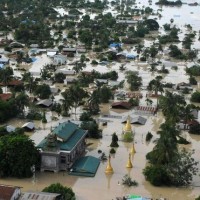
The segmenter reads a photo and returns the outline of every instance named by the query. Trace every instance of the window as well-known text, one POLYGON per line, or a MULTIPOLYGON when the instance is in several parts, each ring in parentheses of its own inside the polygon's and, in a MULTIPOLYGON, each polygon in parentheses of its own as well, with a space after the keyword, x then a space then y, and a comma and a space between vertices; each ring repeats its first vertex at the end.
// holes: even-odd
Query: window
POLYGON ((65 156, 61 156, 61 157, 60 161, 61 159, 61 164, 66 164, 66 157, 65 156))

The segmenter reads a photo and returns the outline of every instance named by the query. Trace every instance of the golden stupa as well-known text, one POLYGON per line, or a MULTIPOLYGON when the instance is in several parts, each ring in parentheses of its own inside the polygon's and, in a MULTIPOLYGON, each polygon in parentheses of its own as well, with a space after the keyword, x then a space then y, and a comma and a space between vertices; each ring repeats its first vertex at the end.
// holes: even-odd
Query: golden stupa
POLYGON ((132 133, 132 128, 130 120, 130 116, 128 116, 126 124, 124 128, 124 133, 128 133, 126 132, 132 133))
POLYGON ((106 174, 110 174, 114 173, 113 169, 111 165, 110 158, 111 158, 109 154, 109 157, 108 162, 105 172, 106 174))
POLYGON ((135 146, 134 147, 134 143, 133 141, 132 147, 130 151, 131 155, 132 154, 136 153, 135 146))
POLYGON ((132 168, 133 166, 131 161, 131 157, 130 159, 131 155, 129 153, 129 158, 127 163, 126 168, 132 168))

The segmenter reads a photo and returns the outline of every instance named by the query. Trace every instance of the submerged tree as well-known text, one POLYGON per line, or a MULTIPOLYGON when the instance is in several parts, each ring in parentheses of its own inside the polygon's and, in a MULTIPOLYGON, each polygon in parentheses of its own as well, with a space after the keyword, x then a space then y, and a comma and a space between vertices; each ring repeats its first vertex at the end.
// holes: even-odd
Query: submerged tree
POLYGON ((118 142, 118 137, 115 132, 112 134, 112 141, 110 145, 112 147, 119 147, 118 142))
POLYGON ((156 76, 155 79, 151 80, 148 85, 147 89, 151 91, 154 91, 156 97, 158 94, 158 92, 163 92, 164 91, 163 88, 163 84, 161 83, 162 77, 163 76, 156 76))
POLYGON ((81 103, 82 103, 83 99, 87 97, 87 92, 78 85, 72 85, 70 88, 65 90, 66 91, 62 93, 62 95, 64 98, 63 103, 65 104, 64 109, 65 107, 66 111, 69 111, 69 108, 72 107, 75 109, 75 116, 76 114, 76 110, 81 103))
POLYGON ((126 74, 127 82, 130 86, 130 90, 132 91, 139 90, 139 88, 142 84, 142 79, 139 75, 138 77, 138 73, 136 72, 131 71, 127 71, 126 74))

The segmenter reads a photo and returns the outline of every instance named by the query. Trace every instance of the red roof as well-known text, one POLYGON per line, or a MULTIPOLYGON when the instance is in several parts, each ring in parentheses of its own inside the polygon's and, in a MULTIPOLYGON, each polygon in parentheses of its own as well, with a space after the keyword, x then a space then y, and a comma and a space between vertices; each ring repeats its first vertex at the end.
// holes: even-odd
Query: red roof
POLYGON ((14 193, 17 188, 17 187, 2 185, 0 185, 0 199, 5 200, 10 200, 14 193))
MULTIPOLYGON (((8 82, 8 86, 13 86, 22 85, 24 83, 20 80, 10 80, 12 81, 8 82)), ((0 83, 0 85, 2 85, 3 87, 4 83, 0 83)))
POLYGON ((132 104, 128 102, 124 102, 122 101, 120 102, 116 102, 112 103, 111 107, 114 108, 121 108, 130 109, 132 105, 132 104))
POLYGON ((4 94, 0 94, 0 99, 4 101, 5 101, 9 100, 12 96, 12 94, 10 93, 2 93, 4 94))

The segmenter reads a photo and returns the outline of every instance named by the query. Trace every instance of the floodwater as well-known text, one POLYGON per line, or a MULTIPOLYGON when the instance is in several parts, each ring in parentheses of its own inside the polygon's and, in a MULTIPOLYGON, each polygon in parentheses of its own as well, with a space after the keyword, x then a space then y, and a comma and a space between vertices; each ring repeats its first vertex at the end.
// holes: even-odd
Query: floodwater
MULTIPOLYGON (((121 122, 122 119, 99 117, 103 119, 109 120, 107 126, 100 126, 103 130, 103 138, 99 140, 91 139, 87 139, 87 143, 93 143, 87 147, 87 155, 91 155, 99 158, 98 150, 102 150, 107 156, 109 153, 112 133, 116 132, 119 138, 119 146, 116 150, 116 154, 111 156, 111 163, 115 173, 111 175, 105 175, 105 169, 108 162, 101 162, 95 177, 93 178, 70 176, 65 172, 54 173, 50 172, 36 173, 36 178, 22 179, 7 178, 0 180, 2 184, 16 185, 22 187, 22 191, 40 191, 45 187, 52 183, 60 182, 62 184, 68 187, 72 187, 76 195, 78 200, 91 200, 96 199, 111 200, 118 196, 122 196, 130 193, 139 194, 148 197, 154 198, 165 197, 168 199, 180 199, 189 200, 194 198, 199 195, 199 191, 198 186, 200 186, 200 181, 199 176, 194 177, 193 186, 187 188, 161 187, 155 187, 150 185, 145 179, 142 172, 146 164, 145 154, 152 150, 154 145, 153 141, 158 137, 156 133, 160 125, 164 120, 162 114, 158 112, 157 116, 146 115, 147 121, 145 125, 131 125, 135 133, 135 144, 136 152, 131 158, 133 166, 132 170, 125 167, 128 160, 129 153, 132 145, 131 143, 125 143, 121 141, 122 131, 124 126, 121 122), (138 186, 129 188, 122 185, 122 179, 125 174, 129 174, 132 178, 138 182, 138 186), (152 141, 148 145, 145 141, 145 136, 149 130, 153 135, 152 141)), ((48 124, 43 125, 41 122, 35 123, 37 129, 34 134, 28 133, 37 145, 50 131, 50 128, 56 126, 59 121, 50 121, 51 112, 47 113, 48 124)), ((190 135, 183 131, 183 135, 193 144, 187 146, 187 148, 196 150, 194 156, 197 160, 200 152, 200 144, 199 146, 200 136, 194 135, 190 135)), ((125 112, 122 110, 118 110, 118 111, 110 109, 108 104, 101 104, 101 114, 108 114, 118 116, 122 116, 134 113, 133 110, 125 112)), ((20 126, 25 122, 12 120, 11 123, 20 126)), ((67 118, 58 120, 61 121, 67 120, 67 118)))
MULTIPOLYGON (((112 156, 111 163, 115 173, 111 175, 105 175, 105 170, 107 162, 102 162, 99 167, 95 177, 91 178, 73 176, 69 176, 66 172, 52 173, 54 172, 37 172, 35 178, 23 179, 16 179, 12 178, 0 179, 1 184, 22 186, 22 191, 40 191, 45 187, 53 183, 59 182, 65 186, 72 188, 76 194, 78 200, 111 200, 118 196, 122 196, 127 194, 132 193, 155 199, 160 197, 164 197, 171 200, 190 200, 200 195, 199 189, 200 183, 200 179, 199 174, 195 176, 191 186, 186 188, 164 187, 155 187, 145 180, 142 171, 146 165, 146 161, 145 157, 148 152, 151 151, 154 145, 153 141, 159 136, 156 133, 160 125, 165 120, 160 112, 156 116, 146 115, 147 121, 145 125, 132 125, 135 132, 135 143, 136 153, 130 158, 133 164, 133 168, 128 170, 125 166, 128 160, 129 153, 132 145, 131 143, 125 143, 121 141, 123 126, 120 119, 112 118, 102 118, 110 121, 106 126, 100 126, 103 130, 103 138, 99 140, 87 139, 87 143, 93 143, 87 149, 87 155, 92 155, 99 158, 98 150, 102 150, 107 156, 109 153, 112 134, 116 132, 120 140, 119 146, 116 150, 116 154, 112 156), (132 178, 138 182, 138 186, 129 188, 122 185, 122 179, 125 174, 129 174, 132 178), (152 141, 147 144, 144 138, 149 130, 153 135, 152 141)), ((170 23, 170 19, 173 18, 176 25, 182 29, 181 39, 187 31, 184 25, 189 24, 193 25, 193 30, 199 31, 200 27, 200 17, 199 6, 192 6, 184 5, 180 8, 174 7, 162 7, 161 17, 158 21, 161 25, 166 23, 170 23)), ((34 121, 36 128, 35 133, 27 133, 37 145, 50 131, 51 127, 55 127, 58 123, 69 119, 63 118, 49 111, 46 115, 48 122, 46 125, 40 122, 34 121), (56 116, 59 121, 52 121, 51 116, 56 116)), ((148 63, 136 61, 124 61, 126 70, 138 71, 143 80, 143 85, 147 86, 149 82, 159 74, 156 72, 150 72, 148 63)), ((170 62, 167 68, 170 73, 163 76, 163 82, 171 82, 176 84, 180 82, 188 82, 188 77, 185 72, 185 66, 192 66, 193 63, 183 62, 175 62, 179 69, 176 71, 170 68, 170 62)), ((89 71, 96 70, 103 73, 114 70, 119 73, 119 81, 125 80, 125 73, 118 70, 122 63, 114 63, 105 66, 100 65, 94 66, 88 63, 84 71, 89 71)), ((192 144, 185 146, 188 149, 195 149, 194 158, 199 162, 200 148, 200 136, 196 135, 190 135, 183 130, 183 136, 187 138, 192 144)), ((38 58, 30 67, 30 71, 35 75, 39 74, 41 68, 46 64, 51 62, 51 59, 44 55, 36 57, 38 58)), ((108 104, 101 104, 101 115, 106 114, 121 116, 131 114, 135 111, 111 110, 108 104)), ((27 120, 10 120, 8 124, 21 127, 27 120)), ((136 1, 140 7, 149 5, 148 0, 136 1)), ((140 105, 146 105, 145 98, 147 91, 141 89, 143 96, 140 105)), ((155 41, 145 39, 144 44, 149 47, 155 41)), ((200 44, 196 37, 192 47, 199 48, 200 44)), ((161 7, 154 5, 155 0, 153 0, 151 6, 155 11, 161 8, 161 7)), ((125 51, 130 52, 135 52, 131 45, 126 47, 125 51)), ((194 90, 199 89, 200 79, 197 79, 198 83, 194 90)), ((59 12, 65 14, 68 12, 60 8, 59 12)), ((58 95, 55 100, 58 101, 62 97, 58 95)), ((156 105, 156 99, 153 99, 153 105, 156 105)), ((77 110, 78 116, 83 110, 77 110)), ((159 33, 164 33, 162 28, 159 33)), ((150 18, 158 18, 155 15, 150 18)), ((73 114, 72 118, 77 118, 73 114)), ((162 66, 158 66, 160 69, 162 66)), ((200 165, 198 166, 200 170, 200 165)))

